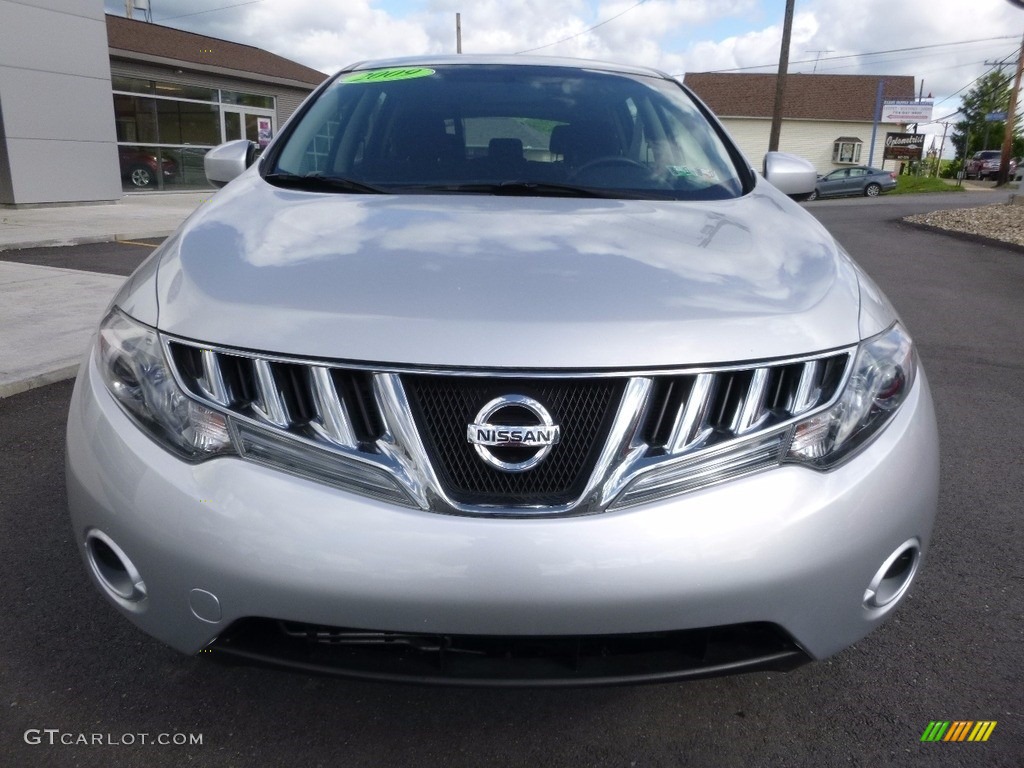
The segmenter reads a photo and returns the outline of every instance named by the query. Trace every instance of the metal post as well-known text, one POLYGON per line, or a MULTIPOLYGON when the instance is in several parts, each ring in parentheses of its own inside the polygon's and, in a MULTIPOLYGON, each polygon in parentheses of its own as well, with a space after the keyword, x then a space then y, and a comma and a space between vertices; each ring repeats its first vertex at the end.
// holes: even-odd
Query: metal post
POLYGON ((457 53, 460 54, 462 53, 462 44, 461 21, 461 13, 456 13, 456 31, 457 53))
POLYGON ((970 121, 967 124, 967 129, 965 137, 964 152, 960 169, 957 175, 958 180, 957 187, 962 186, 963 179, 966 179, 966 168, 968 155, 970 151, 971 130, 970 121))
POLYGON ((885 80, 879 80, 876 95, 876 99, 874 119, 872 130, 870 145, 868 166, 873 167, 873 157, 878 126, 881 118, 882 105, 885 80))

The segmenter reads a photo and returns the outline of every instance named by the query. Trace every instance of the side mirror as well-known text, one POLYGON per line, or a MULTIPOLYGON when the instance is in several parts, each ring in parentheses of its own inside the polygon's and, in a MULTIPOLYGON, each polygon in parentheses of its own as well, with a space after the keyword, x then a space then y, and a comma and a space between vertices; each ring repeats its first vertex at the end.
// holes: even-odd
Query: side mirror
POLYGON ((766 180, 785 194, 796 200, 806 199, 814 190, 817 182, 817 173, 815 167, 807 160, 798 156, 779 152, 768 152, 764 159, 764 176, 766 180))
POLYGON ((222 187, 245 171, 255 160, 257 145, 249 140, 241 139, 224 143, 208 151, 203 159, 206 178, 216 187, 222 187))

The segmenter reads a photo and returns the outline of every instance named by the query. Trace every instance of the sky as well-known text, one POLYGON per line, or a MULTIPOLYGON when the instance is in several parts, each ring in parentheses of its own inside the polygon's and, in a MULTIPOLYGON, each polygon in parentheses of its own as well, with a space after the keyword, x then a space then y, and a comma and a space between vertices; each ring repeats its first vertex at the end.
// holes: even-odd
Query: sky
MULTIPOLYGON (((329 74, 356 60, 456 51, 455 14, 460 12, 464 53, 514 53, 591 58, 651 66, 681 77, 685 72, 735 70, 765 72, 777 71, 785 0, 445 0, 149 0, 153 22, 263 48, 329 74)), ((1005 60, 1011 73, 1024 29, 1024 9, 1006 0, 796 0, 788 71, 841 74, 910 75, 936 101, 934 117, 940 120, 958 109, 960 95, 995 62, 1005 60)), ((107 12, 125 15, 125 0, 104 0, 107 12)))

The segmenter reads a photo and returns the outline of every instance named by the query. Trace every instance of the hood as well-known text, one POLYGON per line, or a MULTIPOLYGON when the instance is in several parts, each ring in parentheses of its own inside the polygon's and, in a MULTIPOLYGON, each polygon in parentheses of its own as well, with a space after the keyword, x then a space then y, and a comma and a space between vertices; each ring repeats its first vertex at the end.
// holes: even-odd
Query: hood
POLYGON ((578 369, 667 367, 794 356, 850 344, 858 340, 858 284, 855 270, 823 228, 802 209, 761 180, 753 193, 736 200, 701 202, 615 200, 474 195, 358 195, 313 193, 275 188, 251 171, 215 195, 164 246, 157 274, 158 325, 163 331, 212 344, 297 356, 406 365, 578 369))

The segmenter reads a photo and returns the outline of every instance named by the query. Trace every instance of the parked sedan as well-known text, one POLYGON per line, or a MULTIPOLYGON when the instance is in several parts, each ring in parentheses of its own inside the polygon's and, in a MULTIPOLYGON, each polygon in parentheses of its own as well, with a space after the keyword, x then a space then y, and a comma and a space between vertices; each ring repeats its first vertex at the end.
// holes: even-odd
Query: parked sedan
POLYGON ((158 161, 158 154, 156 149, 145 147, 136 147, 120 145, 118 150, 120 169, 122 178, 130 182, 132 186, 141 189, 156 186, 158 174, 158 163, 162 168, 162 172, 166 181, 176 176, 178 167, 174 159, 164 154, 158 161))
POLYGON ((256 161, 256 145, 242 139, 213 149, 204 158, 209 180, 226 184, 153 253, 114 297, 78 376, 68 418, 66 478, 74 539, 95 585, 116 609, 146 632, 179 650, 364 678, 467 684, 554 685, 679 680, 761 669, 783 670, 837 653, 880 625, 906 596, 928 548, 938 490, 938 450, 931 395, 909 331, 875 284, 815 219, 787 196, 811 193, 817 176, 808 162, 770 152, 758 174, 702 104, 679 82, 646 68, 565 59, 458 55, 359 63, 324 82, 256 161))
POLYGON ((823 176, 819 176, 815 189, 807 199, 812 200, 822 197, 847 196, 860 196, 877 197, 881 192, 893 190, 897 185, 896 173, 866 166, 856 166, 837 169, 823 176))

